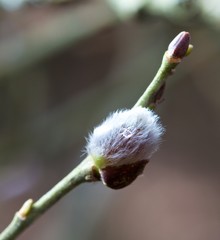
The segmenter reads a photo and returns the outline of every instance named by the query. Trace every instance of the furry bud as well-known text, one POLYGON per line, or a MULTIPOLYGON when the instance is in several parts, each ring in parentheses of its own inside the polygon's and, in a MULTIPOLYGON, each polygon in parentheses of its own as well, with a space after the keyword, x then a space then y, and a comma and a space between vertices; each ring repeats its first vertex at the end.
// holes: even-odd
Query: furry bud
POLYGON ((158 149, 162 134, 163 134, 164 130, 162 126, 159 122, 159 117, 149 109, 140 107, 136 107, 129 110, 124 110, 118 111, 112 114, 100 125, 94 129, 93 133, 89 136, 86 151, 87 149, 87 154, 91 156, 100 174, 102 182, 106 185, 112 188, 117 189, 124 187, 128 185, 135 180, 137 176, 141 174, 146 164, 149 160, 154 152, 158 149))

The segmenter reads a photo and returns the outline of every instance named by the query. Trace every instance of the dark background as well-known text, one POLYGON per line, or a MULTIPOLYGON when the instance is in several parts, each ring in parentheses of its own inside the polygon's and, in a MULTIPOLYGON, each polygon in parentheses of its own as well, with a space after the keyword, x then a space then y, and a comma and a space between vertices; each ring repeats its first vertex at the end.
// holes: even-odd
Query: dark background
POLYGON ((220 131, 220 59, 220 4, 218 0, 200 1, 164 1, 164 6, 158 1, 153 1, 156 7, 151 6, 151 1, 146 1, 146 7, 135 13, 128 15, 121 12, 117 15, 104 0, 92 1, 81 0, 55 4, 20 0, 12 2, 10 6, 1 0, 0 23, 0 229, 3 230, 26 199, 31 198, 36 200, 69 172, 83 159, 82 152, 86 143, 85 136, 113 110, 132 107, 154 76, 160 64, 162 56, 172 38, 183 30, 190 32, 194 49, 191 55, 183 60, 172 77, 168 78, 165 99, 156 110, 166 128, 166 132, 160 151, 155 154, 146 168, 143 176, 138 178, 132 185, 124 189, 116 191, 108 189, 100 183, 82 185, 66 196, 19 237, 20 240, 59 239, 96 240, 100 239, 153 240, 220 240, 220 172, 219 153, 220 131))

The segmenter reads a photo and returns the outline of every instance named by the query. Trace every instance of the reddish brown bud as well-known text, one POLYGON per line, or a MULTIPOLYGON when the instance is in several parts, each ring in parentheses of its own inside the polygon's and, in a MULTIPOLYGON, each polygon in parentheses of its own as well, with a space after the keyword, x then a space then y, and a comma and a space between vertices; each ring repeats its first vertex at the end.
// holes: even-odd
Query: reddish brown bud
POLYGON ((142 174, 146 164, 148 163, 148 160, 143 160, 136 162, 115 167, 116 166, 108 166, 101 170, 100 173, 102 182, 107 186, 113 189, 120 189, 125 187, 129 185, 141 174, 142 174))
POLYGON ((167 53, 169 57, 181 59, 186 55, 189 46, 190 38, 190 34, 187 32, 184 31, 180 33, 172 40, 173 41, 169 44, 167 53))

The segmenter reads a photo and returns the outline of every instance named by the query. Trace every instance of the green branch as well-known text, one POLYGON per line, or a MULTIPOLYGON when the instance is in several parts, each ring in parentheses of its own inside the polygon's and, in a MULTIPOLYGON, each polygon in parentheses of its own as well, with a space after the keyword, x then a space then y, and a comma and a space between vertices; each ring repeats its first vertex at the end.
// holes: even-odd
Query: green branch
POLYGON ((0 240, 10 240, 14 239, 35 220, 42 214, 46 211, 51 207, 60 199, 77 186, 85 182, 97 181, 95 170, 93 170, 93 164, 90 158, 87 157, 71 172, 50 190, 37 201, 33 205, 33 200, 30 199, 24 203, 20 210, 16 213, 11 223, 7 227, 0 235, 0 240))
MULTIPOLYGON (((55 204, 56 202, 77 186, 85 182, 92 182, 100 180, 99 172, 95 166, 93 160, 88 156, 71 172, 65 177, 56 185, 44 195, 40 199, 34 203, 32 199, 27 200, 23 205, 20 210, 16 213, 12 221, 0 235, 0 240, 13 240, 29 226, 33 222, 42 214, 55 204)), ((163 58, 162 63, 155 77, 149 86, 144 93, 137 102, 134 107, 140 106, 144 107, 155 108, 159 101, 163 93, 166 78, 173 72, 177 65, 181 62, 182 58, 189 54, 192 48, 189 44, 190 37, 189 33, 185 32, 181 32, 170 44, 167 51, 165 53, 163 58)))
POLYGON ((173 70, 178 64, 178 62, 169 62, 169 58, 168 58, 166 53, 165 53, 160 67, 156 75, 146 90, 134 106, 135 107, 140 106, 145 107, 154 108, 157 101, 157 94, 159 94, 160 90, 163 91, 163 87, 165 83, 167 77, 171 74, 173 70))
POLYGON ((182 60, 183 57, 187 56, 191 53, 193 46, 189 44, 190 40, 190 34, 187 32, 182 32, 176 36, 170 44, 169 43, 168 49, 164 54, 161 65, 157 73, 152 81, 146 90, 134 106, 135 107, 139 106, 146 107, 153 109, 154 109, 160 100, 163 94, 167 77, 173 74, 175 70, 175 69, 182 60))

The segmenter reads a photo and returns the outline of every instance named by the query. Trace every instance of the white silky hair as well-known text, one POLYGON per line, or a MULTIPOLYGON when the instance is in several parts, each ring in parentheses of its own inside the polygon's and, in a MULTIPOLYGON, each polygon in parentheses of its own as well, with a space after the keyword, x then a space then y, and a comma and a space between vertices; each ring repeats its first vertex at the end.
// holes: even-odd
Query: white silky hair
POLYGON ((134 162, 142 160, 149 160, 154 152, 158 150, 161 139, 161 137, 164 133, 164 129, 159 120, 159 117, 152 111, 146 108, 140 107, 136 107, 128 110, 119 110, 111 114, 98 126, 94 130, 89 136, 86 148, 87 154, 92 156, 95 160, 96 157, 103 157, 106 161, 106 166, 117 166, 134 162))

